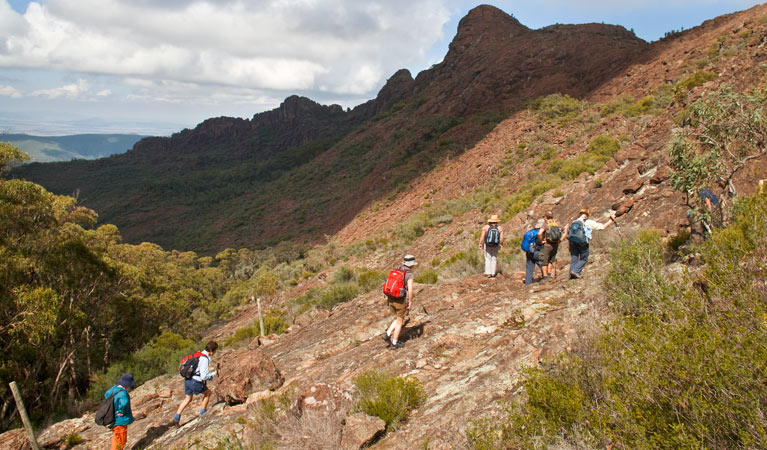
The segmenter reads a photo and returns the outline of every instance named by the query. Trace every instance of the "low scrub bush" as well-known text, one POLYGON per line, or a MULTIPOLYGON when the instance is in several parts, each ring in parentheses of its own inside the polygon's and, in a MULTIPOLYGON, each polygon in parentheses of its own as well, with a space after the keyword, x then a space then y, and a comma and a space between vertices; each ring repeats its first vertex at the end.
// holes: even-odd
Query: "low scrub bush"
POLYGON ((587 152, 576 156, 567 160, 557 160, 552 162, 546 171, 550 174, 555 174, 565 180, 571 180, 577 177, 584 172, 592 174, 601 167, 614 156, 620 148, 619 141, 611 137, 603 135, 599 135, 593 139, 589 145, 587 152))
POLYGON ((684 98, 690 90, 707 82, 715 79, 719 76, 715 73, 703 70, 699 70, 683 80, 678 82, 674 87, 674 93, 677 98, 684 98))
POLYGON ((413 409, 425 402, 427 397, 419 380, 414 377, 395 377, 376 370, 370 370, 360 374, 353 381, 359 392, 360 396, 357 406, 360 410, 372 416, 376 416, 385 421, 388 430, 395 430, 413 409))
POLYGON ((311 288, 303 295, 293 300, 292 304, 298 308, 294 312, 299 314, 308 310, 314 307, 330 310, 337 304, 348 301, 356 297, 359 293, 360 289, 356 282, 348 282, 344 283, 333 283, 324 288, 311 288))
POLYGON ((381 288, 387 277, 387 273, 383 271, 377 270, 368 270, 361 273, 358 277, 358 281, 359 287, 361 292, 369 292, 375 289, 381 288))
POLYGON ((421 271, 419 275, 414 278, 415 282, 426 284, 435 284, 438 280, 438 274, 434 271, 429 269, 421 271))
POLYGON ((561 124, 565 124, 578 118, 581 112, 584 108, 584 103, 579 100, 573 98, 566 94, 564 95, 558 93, 535 99, 530 103, 530 109, 540 118, 547 121, 556 120, 561 124))

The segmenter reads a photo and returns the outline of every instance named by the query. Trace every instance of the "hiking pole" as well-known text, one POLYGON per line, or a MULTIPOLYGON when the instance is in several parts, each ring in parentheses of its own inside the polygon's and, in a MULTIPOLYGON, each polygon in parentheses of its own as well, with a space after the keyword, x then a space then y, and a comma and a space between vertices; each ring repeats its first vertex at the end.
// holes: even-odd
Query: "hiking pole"
POLYGON ((619 225, 616 220, 614 216, 611 215, 610 218, 615 225, 619 235, 619 237, 623 238, 622 232, 619 225))

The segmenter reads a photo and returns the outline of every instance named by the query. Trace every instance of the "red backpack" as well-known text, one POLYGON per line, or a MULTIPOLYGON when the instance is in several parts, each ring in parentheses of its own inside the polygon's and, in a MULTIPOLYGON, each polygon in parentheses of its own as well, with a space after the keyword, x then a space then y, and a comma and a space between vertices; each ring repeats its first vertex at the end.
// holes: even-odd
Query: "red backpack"
POLYGON ((383 286, 383 293, 394 298, 404 298, 407 292, 407 288, 405 282, 406 271, 402 269, 393 269, 389 274, 386 281, 383 286))
POLYGON ((194 353, 183 358, 178 369, 179 374, 185 379, 190 379, 196 374, 199 361, 199 358, 202 357, 208 358, 208 356, 199 351, 194 353))

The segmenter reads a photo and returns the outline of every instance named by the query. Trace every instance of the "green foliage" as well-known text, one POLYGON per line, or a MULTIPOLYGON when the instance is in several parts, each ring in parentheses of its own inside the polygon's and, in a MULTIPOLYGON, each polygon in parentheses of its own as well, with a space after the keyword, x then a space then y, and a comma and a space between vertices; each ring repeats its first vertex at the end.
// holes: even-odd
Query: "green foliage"
POLYGON ((528 370, 525 385, 528 399, 511 407, 505 424, 485 423, 481 430, 501 426, 503 433, 499 447, 526 448, 564 441, 573 445, 587 435, 586 447, 604 447, 615 441, 627 448, 645 449, 666 448, 763 448, 767 443, 767 422, 760 407, 767 399, 767 350, 763 344, 767 335, 766 287, 763 281, 767 275, 767 196, 761 195, 738 201, 733 225, 714 233, 701 249, 700 259, 706 263, 697 274, 669 272, 663 264, 664 247, 658 233, 642 232, 614 252, 606 284, 608 296, 614 306, 615 315, 600 332, 574 345, 576 352, 559 354, 547 370, 528 370))
POLYGON ((361 273, 358 277, 358 282, 361 292, 369 292, 372 290, 380 288, 386 280, 387 274, 386 272, 378 270, 368 270, 361 273))
POLYGON ((418 283, 431 284, 435 284, 438 280, 438 275, 435 271, 426 269, 420 272, 419 275, 414 278, 414 281, 418 283))
POLYGON ((360 396, 357 406, 360 410, 372 416, 376 416, 385 421, 388 430, 395 430, 403 420, 407 417, 411 410, 425 402, 427 397, 419 381, 414 377, 395 377, 376 370, 370 370, 360 374, 353 381, 359 392, 360 396))
POLYGON ((341 283, 352 282, 356 281, 356 275, 353 269, 346 266, 342 266, 333 274, 331 282, 336 283, 341 283))
POLYGON ((683 80, 679 81, 674 87, 674 93, 677 98, 684 98, 690 90, 707 82, 715 79, 719 76, 712 72, 701 70, 697 70, 691 75, 683 80))
POLYGON ((500 199, 498 205, 503 212, 502 217, 502 221, 506 221, 510 219, 520 212, 528 208, 537 197, 547 191, 560 185, 562 180, 556 176, 538 174, 534 174, 513 193, 500 199))
POLYGON ((622 95, 609 103, 605 104, 600 107, 600 116, 607 117, 616 114, 622 115, 626 117, 634 117, 655 112, 656 100, 654 96, 648 96, 636 101, 630 96, 626 95, 622 95))
POLYGON ((578 118, 586 105, 582 102, 569 96, 556 93, 544 97, 540 97, 534 100, 530 104, 530 109, 540 118, 547 121, 556 120, 561 124, 565 124, 578 118))
POLYGON ((132 373, 139 384, 161 375, 176 373, 180 360, 185 356, 199 350, 200 345, 175 333, 164 332, 144 345, 141 349, 110 365, 106 373, 96 375, 87 395, 93 399, 101 399, 104 392, 114 385, 124 373, 132 373))
POLYGON ((84 442, 84 440, 80 434, 76 432, 71 432, 73 433, 68 434, 62 439, 62 443, 67 447, 74 446, 78 445, 84 442))
POLYGON ((292 300, 293 307, 297 313, 305 312, 313 307, 318 307, 323 309, 330 310, 336 305, 350 300, 356 297, 360 291, 359 285, 354 282, 342 282, 340 283, 332 283, 323 288, 311 288, 303 295, 292 300))
POLYGON ((12 164, 29 160, 29 156, 10 143, 4 142, 0 142, 0 175, 12 164))
POLYGON ((551 174, 555 174, 565 180, 571 180, 577 177, 584 172, 592 174, 610 160, 620 148, 619 141, 611 137, 603 135, 599 135, 590 142, 587 152, 566 160, 555 160, 548 167, 547 172, 551 174))

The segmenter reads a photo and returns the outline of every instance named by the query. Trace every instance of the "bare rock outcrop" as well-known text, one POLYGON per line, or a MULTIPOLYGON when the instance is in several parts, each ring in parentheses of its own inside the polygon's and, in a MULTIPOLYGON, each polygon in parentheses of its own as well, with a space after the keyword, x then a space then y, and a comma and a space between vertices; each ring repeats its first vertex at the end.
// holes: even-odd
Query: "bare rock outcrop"
POLYGON ((386 424, 382 419, 362 413, 357 413, 346 418, 345 425, 342 432, 341 448, 344 450, 357 450, 369 444, 386 430, 386 424))
POLYGON ((261 349, 252 350, 247 347, 227 354, 220 368, 221 374, 214 392, 216 400, 223 401, 230 405, 234 405, 246 402, 250 394, 260 391, 277 389, 282 385, 284 380, 280 372, 270 357, 263 353, 261 349))

